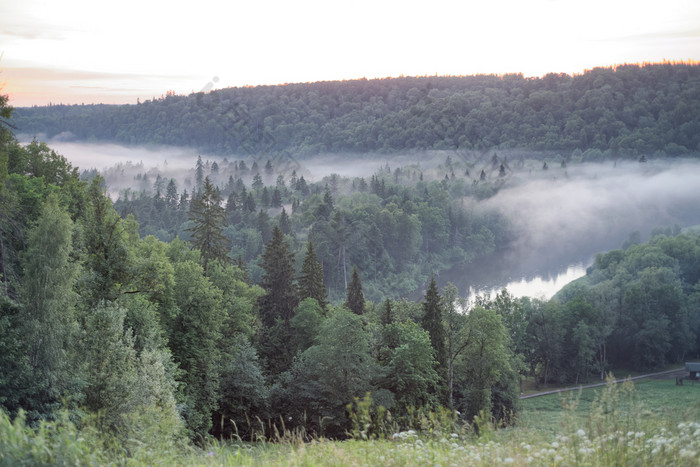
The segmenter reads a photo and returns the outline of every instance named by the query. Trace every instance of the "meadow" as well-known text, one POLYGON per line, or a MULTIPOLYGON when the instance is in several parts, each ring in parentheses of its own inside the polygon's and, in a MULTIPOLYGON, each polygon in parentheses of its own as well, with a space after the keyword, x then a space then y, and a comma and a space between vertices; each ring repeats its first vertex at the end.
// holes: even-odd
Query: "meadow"
POLYGON ((34 465, 41 464, 64 465, 222 465, 337 466, 382 465, 391 466, 428 465, 580 465, 601 466, 624 465, 655 466, 663 465, 700 466, 700 384, 675 385, 675 380, 654 380, 640 383, 609 384, 605 387, 544 396, 523 401, 522 412, 516 424, 508 428, 498 428, 482 420, 475 427, 460 426, 427 416, 419 423, 424 430, 410 430, 364 437, 361 425, 354 439, 338 441, 320 439, 306 440, 298 433, 282 433, 275 439, 249 443, 230 441, 204 443, 203 447, 181 446, 113 446, 88 429, 77 430, 68 420, 43 425, 37 432, 27 428, 20 419, 11 424, 4 415, 0 417, 0 465, 34 465))

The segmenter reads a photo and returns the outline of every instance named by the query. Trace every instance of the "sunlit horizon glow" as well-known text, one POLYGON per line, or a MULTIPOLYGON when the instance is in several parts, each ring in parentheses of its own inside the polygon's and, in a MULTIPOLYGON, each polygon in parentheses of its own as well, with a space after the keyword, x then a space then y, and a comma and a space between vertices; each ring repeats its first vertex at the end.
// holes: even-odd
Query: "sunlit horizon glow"
POLYGON ((408 76, 454 76, 521 73, 528 78, 553 73, 579 74, 596 67, 665 62, 696 63, 700 58, 700 3, 694 0, 638 1, 622 0, 499 0, 459 2, 440 0, 427 4, 408 4, 394 0, 357 0, 351 4, 314 0, 195 4, 160 0, 145 2, 125 0, 110 7, 86 0, 1 2, 0 51, 0 92, 9 95, 11 106, 94 103, 122 104, 159 97, 169 91, 184 95, 201 89, 408 76))

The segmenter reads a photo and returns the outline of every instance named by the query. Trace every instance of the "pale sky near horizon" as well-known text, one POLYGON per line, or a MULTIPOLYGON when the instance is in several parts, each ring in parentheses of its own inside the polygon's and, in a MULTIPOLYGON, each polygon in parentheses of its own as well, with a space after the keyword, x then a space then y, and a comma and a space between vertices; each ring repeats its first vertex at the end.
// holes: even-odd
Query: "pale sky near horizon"
POLYGON ((50 103, 129 103, 161 96, 171 89, 180 95, 204 89, 234 86, 400 76, 522 73, 526 76, 540 76, 549 72, 575 74, 594 67, 628 63, 700 60, 700 0, 501 0, 412 2, 389 0, 356 0, 352 3, 327 0, 284 0, 184 2, 171 0, 103 2, 92 0, 0 0, 0 93, 9 95, 11 106, 44 105, 50 103))

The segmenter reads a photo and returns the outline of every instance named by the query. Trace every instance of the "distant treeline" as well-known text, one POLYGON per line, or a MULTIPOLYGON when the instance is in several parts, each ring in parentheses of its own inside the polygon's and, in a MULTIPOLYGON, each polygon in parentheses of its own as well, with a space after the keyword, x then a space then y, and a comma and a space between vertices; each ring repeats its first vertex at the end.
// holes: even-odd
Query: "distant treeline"
POLYGON ((183 96, 171 95, 132 105, 61 105, 16 109, 14 119, 20 133, 132 144, 163 144, 188 146, 219 154, 255 155, 285 152, 300 156, 328 152, 392 152, 421 149, 461 149, 510 148, 563 151, 584 154, 584 159, 649 155, 698 155, 700 143, 700 66, 693 64, 654 64, 597 68, 580 75, 550 74, 540 78, 526 78, 521 74, 455 77, 410 77, 232 88, 183 96))

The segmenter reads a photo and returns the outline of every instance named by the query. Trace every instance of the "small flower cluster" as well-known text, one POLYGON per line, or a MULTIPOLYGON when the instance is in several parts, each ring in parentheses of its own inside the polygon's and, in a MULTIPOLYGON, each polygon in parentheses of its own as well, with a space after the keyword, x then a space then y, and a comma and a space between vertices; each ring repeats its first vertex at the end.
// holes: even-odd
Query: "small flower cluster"
POLYGON ((392 434, 392 439, 399 440, 411 439, 416 437, 417 433, 413 430, 406 430, 408 431, 404 431, 392 434))

